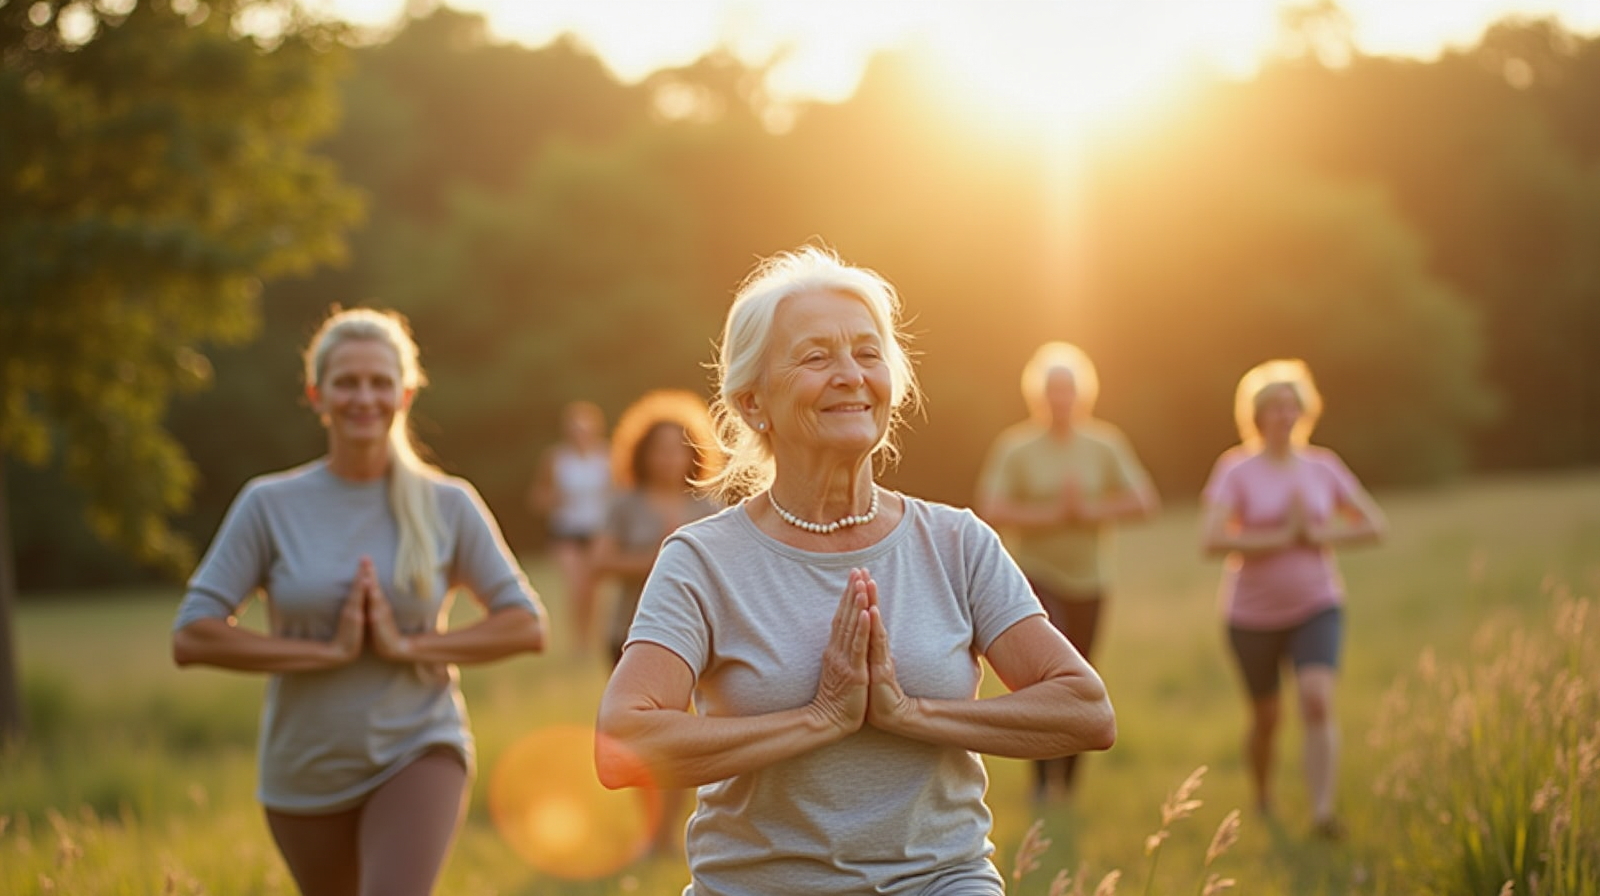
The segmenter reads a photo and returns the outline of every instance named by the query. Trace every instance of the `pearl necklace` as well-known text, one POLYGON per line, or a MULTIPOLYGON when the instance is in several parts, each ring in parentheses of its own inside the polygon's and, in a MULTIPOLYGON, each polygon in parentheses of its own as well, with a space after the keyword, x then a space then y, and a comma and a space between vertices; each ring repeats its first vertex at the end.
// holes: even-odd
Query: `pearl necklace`
POLYGON ((865 514, 846 516, 831 523, 824 524, 807 521, 789 512, 777 503, 771 490, 766 493, 773 508, 785 522, 800 529, 822 535, 827 535, 845 528, 867 524, 874 520, 879 510, 878 490, 874 485, 871 493, 869 509, 865 514))

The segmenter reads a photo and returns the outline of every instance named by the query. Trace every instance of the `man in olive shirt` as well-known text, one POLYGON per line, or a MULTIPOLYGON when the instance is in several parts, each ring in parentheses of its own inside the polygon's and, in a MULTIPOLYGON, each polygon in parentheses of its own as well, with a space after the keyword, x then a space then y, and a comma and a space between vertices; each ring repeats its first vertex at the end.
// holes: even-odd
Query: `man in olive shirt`
MULTIPOLYGON (((1041 346, 1023 372, 1023 393, 1032 414, 1029 420, 1006 429, 992 447, 980 478, 976 511, 1001 532, 1005 546, 1028 578, 1050 618, 1086 659, 1090 659, 1107 584, 1111 522, 1148 517, 1159 504, 1151 481, 1120 430, 1091 416, 1099 385, 1092 363, 1082 351, 1066 343, 1054 342, 1041 346)), ((1070 794, 1077 757, 1036 762, 1035 798, 1046 799, 1054 782, 1070 794)))

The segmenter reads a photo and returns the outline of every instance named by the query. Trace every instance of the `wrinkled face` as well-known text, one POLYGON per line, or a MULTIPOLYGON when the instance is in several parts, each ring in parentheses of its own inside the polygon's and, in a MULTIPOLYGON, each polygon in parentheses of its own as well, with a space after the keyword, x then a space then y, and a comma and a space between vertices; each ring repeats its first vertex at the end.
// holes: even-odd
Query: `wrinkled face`
POLYGON ((673 424, 657 425, 652 428, 643 447, 643 466, 646 482, 640 484, 660 484, 683 485, 693 473, 696 459, 694 450, 688 443, 687 435, 682 427, 673 424))
POLYGON ((1043 390, 1044 403, 1053 422, 1069 420, 1073 417, 1078 397, 1076 381, 1072 372, 1064 368, 1053 368, 1047 372, 1043 390))
POLYGON ((411 393, 402 386, 402 376, 398 356, 393 348, 382 340, 350 339, 330 349, 320 383, 308 388, 308 396, 327 428, 331 442, 351 444, 386 440, 398 412, 409 405, 411 393))
POLYGON ((1264 444, 1279 446, 1289 444, 1295 428, 1304 412, 1298 396, 1292 387, 1286 384, 1278 384, 1265 388, 1257 400, 1255 420, 1264 444))
POLYGON ((782 301, 775 316, 764 376, 755 396, 755 412, 750 419, 766 422, 775 453, 786 447, 800 450, 869 454, 886 434, 891 416, 892 385, 883 337, 866 305, 858 298, 831 290, 795 294, 782 301))

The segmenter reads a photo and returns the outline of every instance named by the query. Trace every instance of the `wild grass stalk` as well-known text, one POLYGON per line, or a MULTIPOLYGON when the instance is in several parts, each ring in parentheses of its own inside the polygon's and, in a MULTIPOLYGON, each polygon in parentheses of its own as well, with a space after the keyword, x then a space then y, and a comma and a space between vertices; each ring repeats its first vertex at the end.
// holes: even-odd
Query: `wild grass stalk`
POLYGON ((1549 628, 1532 631, 1501 618, 1484 625, 1474 639, 1471 661, 1443 666, 1426 650, 1413 673, 1400 679, 1386 694, 1369 742, 1390 757, 1374 785, 1407 841, 1396 852, 1401 886, 1418 893, 1485 893, 1511 890, 1541 896, 1597 896, 1600 892, 1600 691, 1600 651, 1594 650, 1590 600, 1576 599, 1557 587, 1549 628))
MULTIPOLYGON (((1163 802, 1160 808, 1161 821, 1157 830, 1145 838, 1145 853, 1150 859, 1144 882, 1143 894, 1152 894, 1162 847, 1171 835, 1172 825, 1190 817, 1203 806, 1203 801, 1194 797, 1208 769, 1202 765, 1189 774, 1163 802)), ((1237 842, 1241 825, 1241 813, 1235 808, 1227 814, 1217 828, 1207 849, 1196 891, 1203 896, 1214 896, 1236 885, 1235 880, 1210 871, 1211 866, 1237 842)), ((1040 818, 1031 825, 1018 847, 1013 862, 1012 880, 1014 885, 1040 867, 1040 859, 1049 849, 1052 841, 1043 834, 1044 822, 1040 818)), ((1087 865, 1080 865, 1076 874, 1060 869, 1051 882, 1047 896, 1083 896, 1089 877, 1087 865)), ((1093 896, 1114 896, 1121 881, 1122 870, 1115 868, 1104 875, 1094 889, 1093 896)))

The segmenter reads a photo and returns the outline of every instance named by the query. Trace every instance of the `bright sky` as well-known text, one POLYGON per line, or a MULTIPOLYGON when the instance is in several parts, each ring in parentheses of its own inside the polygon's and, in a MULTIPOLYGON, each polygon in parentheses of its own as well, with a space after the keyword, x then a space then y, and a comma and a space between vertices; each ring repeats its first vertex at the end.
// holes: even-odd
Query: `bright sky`
MULTIPOLYGON (((853 89, 871 51, 921 37, 938 46, 973 44, 971 51, 993 56, 987 64, 1037 67, 1031 56, 1060 56, 1071 51, 1104 56, 1108 50, 1135 56, 1202 60, 1231 72, 1245 72, 1273 39, 1279 0, 971 0, 453 0, 451 6, 485 12, 495 36, 538 46, 567 31, 577 34, 624 80, 638 80, 657 68, 690 62, 718 44, 730 45, 742 59, 758 61, 787 46, 791 57, 776 75, 776 88, 787 95, 841 99, 853 89)), ((1433 56, 1444 46, 1473 42, 1488 23, 1508 14, 1557 15, 1571 30, 1600 33, 1600 0, 1340 0, 1354 22, 1356 44, 1367 53, 1433 56)), ((365 26, 392 24, 407 6, 407 0, 309 0, 309 5, 365 26)))
MULTIPOLYGON (((854 90, 873 51, 917 41, 951 62, 945 92, 1003 116, 1069 131, 1161 102, 1163 91, 1178 90, 1197 66, 1238 75, 1248 74, 1278 38, 1280 0, 764 0, 451 0, 451 6, 485 13, 494 37, 540 47, 566 32, 578 36, 623 81, 637 81, 657 69, 690 63, 717 46, 726 46, 747 63, 762 63, 783 54, 769 74, 768 90, 776 99, 844 99, 854 90)), ((1355 46, 1367 54, 1433 57, 1446 47, 1474 43, 1489 23, 1508 15, 1557 16, 1568 28, 1585 34, 1600 33, 1600 0, 1338 0, 1353 22, 1355 46)), ((377 29, 394 24, 408 7, 427 10, 439 0, 304 0, 311 8, 377 29)))

